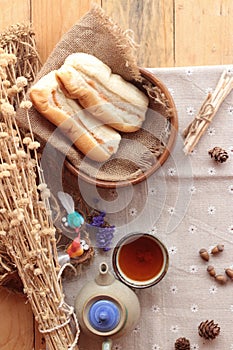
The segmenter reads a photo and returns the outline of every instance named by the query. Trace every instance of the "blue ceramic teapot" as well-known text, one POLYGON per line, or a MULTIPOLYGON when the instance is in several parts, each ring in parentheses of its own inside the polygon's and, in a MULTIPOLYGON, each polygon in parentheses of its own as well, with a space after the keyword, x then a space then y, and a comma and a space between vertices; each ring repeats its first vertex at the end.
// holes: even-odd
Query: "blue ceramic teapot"
POLYGON ((112 339, 123 336, 134 329, 140 316, 140 303, 134 291, 119 281, 109 272, 108 265, 104 262, 102 262, 99 267, 99 272, 94 281, 89 282, 81 289, 76 298, 75 307, 80 326, 83 332, 89 336, 94 338, 103 337, 102 350, 110 350, 112 345, 112 339))

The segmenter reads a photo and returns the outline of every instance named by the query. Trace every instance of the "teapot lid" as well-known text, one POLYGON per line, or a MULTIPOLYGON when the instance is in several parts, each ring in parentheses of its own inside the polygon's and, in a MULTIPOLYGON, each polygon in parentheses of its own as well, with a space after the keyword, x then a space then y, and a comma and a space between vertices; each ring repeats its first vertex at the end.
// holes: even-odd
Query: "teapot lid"
POLYGON ((109 300, 98 300, 90 307, 88 315, 91 326, 95 329, 102 332, 108 332, 112 330, 119 324, 120 320, 120 311, 116 304, 113 302, 109 300))

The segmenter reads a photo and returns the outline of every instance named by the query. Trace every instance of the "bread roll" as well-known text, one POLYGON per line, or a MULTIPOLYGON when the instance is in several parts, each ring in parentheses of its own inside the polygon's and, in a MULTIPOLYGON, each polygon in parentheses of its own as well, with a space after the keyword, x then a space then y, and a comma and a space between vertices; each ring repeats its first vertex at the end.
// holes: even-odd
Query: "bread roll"
POLYGON ((108 126, 105 125, 91 115, 86 111, 75 101, 65 96, 59 87, 58 83, 55 76, 55 71, 52 71, 43 77, 31 88, 29 93, 32 103, 39 112, 62 131, 74 144, 83 154, 96 161, 102 162, 107 160, 117 151, 121 138, 120 134, 108 126))
POLYGON ((126 81, 119 75, 111 73, 111 69, 101 61, 95 57, 91 55, 83 53, 76 53, 68 56, 61 68, 55 73, 60 86, 64 93, 69 97, 73 99, 77 99, 82 107, 89 110, 93 115, 104 123, 109 125, 118 130, 124 132, 133 132, 139 129, 144 121, 148 105, 148 100, 147 96, 132 84, 126 81))

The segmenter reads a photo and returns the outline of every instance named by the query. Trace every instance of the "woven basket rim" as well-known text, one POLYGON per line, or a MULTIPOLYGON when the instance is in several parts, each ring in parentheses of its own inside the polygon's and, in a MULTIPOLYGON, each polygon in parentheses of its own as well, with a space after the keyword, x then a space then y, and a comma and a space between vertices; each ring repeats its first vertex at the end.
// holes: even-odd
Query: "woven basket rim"
POLYGON ((159 88, 163 92, 167 99, 169 103, 170 107, 172 111, 172 116, 170 119, 171 128, 171 132, 167 143, 164 152, 159 156, 154 164, 146 171, 140 174, 135 178, 127 180, 119 181, 109 181, 101 180, 91 177, 75 167, 66 159, 64 163, 65 167, 75 176, 88 183, 94 185, 98 187, 111 189, 112 188, 116 188, 125 187, 131 185, 135 185, 145 180, 161 167, 165 162, 168 158, 172 150, 176 140, 178 129, 178 117, 176 107, 173 99, 170 93, 167 88, 160 79, 146 69, 144 68, 139 68, 142 76, 151 83, 159 88))

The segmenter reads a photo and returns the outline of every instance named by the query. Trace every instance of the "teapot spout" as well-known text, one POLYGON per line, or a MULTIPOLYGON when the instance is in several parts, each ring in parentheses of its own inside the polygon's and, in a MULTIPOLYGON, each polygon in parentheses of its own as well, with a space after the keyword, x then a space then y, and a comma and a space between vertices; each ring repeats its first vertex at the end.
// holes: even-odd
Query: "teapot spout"
POLYGON ((98 285, 105 286, 112 284, 115 280, 115 278, 111 272, 109 270, 107 263, 103 262, 99 264, 99 273, 96 277, 95 280, 98 285))
POLYGON ((112 348, 112 340, 110 339, 105 340, 102 344, 102 350, 111 350, 112 348))

